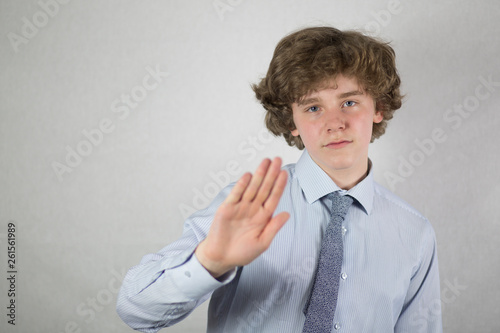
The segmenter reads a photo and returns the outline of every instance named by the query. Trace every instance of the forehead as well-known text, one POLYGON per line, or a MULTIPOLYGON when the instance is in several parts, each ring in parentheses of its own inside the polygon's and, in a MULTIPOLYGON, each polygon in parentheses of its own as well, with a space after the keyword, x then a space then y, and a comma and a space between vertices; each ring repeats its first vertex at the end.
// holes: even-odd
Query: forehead
POLYGON ((317 98, 323 91, 329 91, 335 94, 340 98, 349 96, 354 95, 366 95, 365 89, 359 84, 357 79, 353 77, 347 77, 342 75, 338 75, 337 77, 328 79, 320 82, 311 89, 304 95, 299 98, 296 102, 298 104, 304 104, 304 102, 308 100, 317 98))

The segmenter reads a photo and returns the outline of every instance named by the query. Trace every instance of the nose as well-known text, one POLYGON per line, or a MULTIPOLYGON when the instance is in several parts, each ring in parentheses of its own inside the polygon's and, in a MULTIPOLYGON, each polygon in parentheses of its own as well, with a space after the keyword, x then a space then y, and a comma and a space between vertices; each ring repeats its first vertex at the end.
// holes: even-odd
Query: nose
POLYGON ((328 133, 333 132, 344 130, 346 128, 346 124, 345 117, 340 109, 331 109, 326 112, 325 117, 325 125, 328 133))

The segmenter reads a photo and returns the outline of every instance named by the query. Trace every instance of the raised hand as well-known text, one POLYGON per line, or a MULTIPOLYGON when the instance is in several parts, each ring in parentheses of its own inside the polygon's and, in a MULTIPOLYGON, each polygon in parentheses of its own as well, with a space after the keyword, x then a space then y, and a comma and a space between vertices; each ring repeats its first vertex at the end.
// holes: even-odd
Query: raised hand
POLYGON ((251 262, 255 259, 269 247, 274 237, 290 216, 287 212, 282 212, 273 217, 275 211, 285 187, 287 179, 287 172, 281 170, 281 158, 276 158, 271 162, 268 158, 262 161, 253 176, 249 173, 244 174, 238 181, 226 199, 217 210, 212 224, 207 236, 196 249, 195 254, 200 263, 216 278, 238 266, 243 266, 251 262))

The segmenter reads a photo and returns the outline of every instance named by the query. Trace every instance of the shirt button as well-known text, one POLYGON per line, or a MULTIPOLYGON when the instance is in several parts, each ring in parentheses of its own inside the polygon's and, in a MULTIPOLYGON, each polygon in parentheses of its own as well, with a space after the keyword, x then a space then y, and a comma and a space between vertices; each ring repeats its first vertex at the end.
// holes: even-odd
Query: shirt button
POLYGON ((185 271, 184 275, 185 273, 185 277, 186 275, 189 279, 191 277, 191 273, 189 271, 185 271))
POLYGON ((347 275, 346 273, 342 273, 341 276, 341 277, 344 281, 345 279, 346 281, 347 275))
POLYGON ((339 323, 335 323, 334 325, 334 329, 337 330, 341 329, 340 328, 340 324, 339 323))
POLYGON ((344 236, 347 230, 343 225, 342 228, 342 235, 344 236))

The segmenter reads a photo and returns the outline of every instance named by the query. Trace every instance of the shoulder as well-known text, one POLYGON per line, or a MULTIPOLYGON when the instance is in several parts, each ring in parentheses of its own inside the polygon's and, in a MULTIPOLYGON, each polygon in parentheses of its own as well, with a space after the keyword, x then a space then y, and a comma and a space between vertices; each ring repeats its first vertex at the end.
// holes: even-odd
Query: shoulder
POLYGON ((293 185, 297 185, 297 178, 296 167, 296 163, 290 163, 292 164, 287 164, 283 166, 282 165, 282 170, 286 171, 288 175, 287 182, 287 187, 289 191, 293 187, 296 187, 293 185))
POLYGON ((428 219, 419 211, 403 199, 381 185, 375 182, 374 185, 374 207, 378 212, 382 212, 392 223, 397 225, 398 228, 409 229, 408 231, 412 234, 418 233, 433 237, 434 233, 433 229, 428 219))
POLYGON ((295 177, 295 173, 296 163, 290 163, 292 164, 287 164, 282 167, 282 170, 286 170, 290 177, 295 177))
POLYGON ((389 206, 393 209, 405 213, 412 215, 418 219, 426 220, 423 214, 422 214, 416 209, 403 199, 397 195, 381 185, 376 182, 374 184, 374 190, 375 198, 382 204, 389 206))
POLYGON ((401 245, 401 249, 411 257, 421 262, 426 254, 435 252, 436 242, 436 236, 433 227, 427 218, 419 211, 397 195, 375 182, 374 193, 374 213, 386 232, 387 235, 391 235, 392 239, 401 245))

